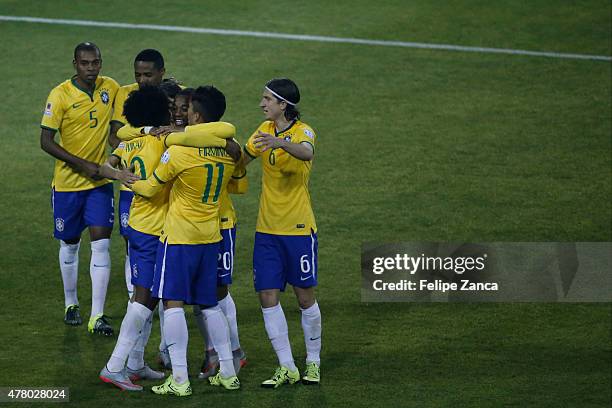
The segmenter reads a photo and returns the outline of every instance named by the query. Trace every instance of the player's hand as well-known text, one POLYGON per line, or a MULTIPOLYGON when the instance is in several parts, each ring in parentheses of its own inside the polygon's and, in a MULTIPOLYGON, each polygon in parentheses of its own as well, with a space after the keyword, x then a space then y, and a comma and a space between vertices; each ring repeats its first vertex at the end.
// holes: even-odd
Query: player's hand
POLYGON ((178 127, 174 125, 168 125, 170 126, 165 126, 153 127, 149 132, 149 134, 154 136, 158 138, 162 137, 174 132, 180 132, 184 131, 184 127, 178 127))
POLYGON ((116 179, 120 181, 125 186, 129 188, 132 184, 141 179, 139 176, 133 173, 133 169, 123 169, 116 172, 116 179))
POLYGON ((254 145, 263 152, 269 149, 281 148, 285 143, 284 139, 280 138, 264 132, 258 131, 258 135, 254 138, 254 145))
POLYGON ((227 139, 226 141, 226 145, 225 149, 227 153, 228 153, 235 163, 236 163, 240 160, 241 154, 241 148, 240 146, 235 140, 231 139, 227 139))
POLYGON ((99 173, 99 165, 95 163, 88 161, 84 160, 80 162, 76 168, 76 170, 82 173, 86 176, 94 180, 98 181, 104 179, 99 173))

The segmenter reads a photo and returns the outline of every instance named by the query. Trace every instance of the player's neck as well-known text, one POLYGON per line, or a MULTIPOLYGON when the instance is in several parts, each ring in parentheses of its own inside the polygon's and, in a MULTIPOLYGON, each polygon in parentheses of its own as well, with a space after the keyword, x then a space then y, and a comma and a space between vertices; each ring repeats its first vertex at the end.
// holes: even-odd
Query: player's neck
POLYGON ((277 132, 281 132, 285 130, 291 125, 292 121, 289 121, 283 116, 274 121, 275 123, 275 127, 277 132))
POLYGON ((83 80, 77 76, 76 75, 75 81, 79 86, 80 88, 88 91, 91 92, 95 89, 95 80, 91 82, 83 80))

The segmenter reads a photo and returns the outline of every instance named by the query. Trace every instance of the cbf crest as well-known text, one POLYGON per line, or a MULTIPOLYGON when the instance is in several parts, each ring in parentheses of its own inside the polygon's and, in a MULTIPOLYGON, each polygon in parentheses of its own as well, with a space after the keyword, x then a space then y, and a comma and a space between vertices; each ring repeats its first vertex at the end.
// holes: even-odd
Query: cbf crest
POLYGON ((107 104, 110 102, 110 98, 109 94, 107 90, 101 90, 100 93, 100 97, 101 101, 105 104, 107 104))

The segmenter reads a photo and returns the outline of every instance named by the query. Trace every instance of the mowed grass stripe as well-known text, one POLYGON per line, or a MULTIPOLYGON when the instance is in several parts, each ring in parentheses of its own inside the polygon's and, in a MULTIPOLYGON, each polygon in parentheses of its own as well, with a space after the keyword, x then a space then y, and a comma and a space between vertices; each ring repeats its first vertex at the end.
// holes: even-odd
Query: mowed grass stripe
POLYGON ((464 46, 445 44, 435 44, 415 42, 396 41, 338 37, 253 31, 204 28, 176 26, 168 25, 138 24, 85 20, 55 19, 24 16, 12 16, 0 15, 0 21, 5 21, 78 26, 148 30, 150 30, 204 34, 253 37, 290 40, 354 44, 374 46, 382 46, 465 52, 503 54, 553 58, 602 61, 612 61, 610 56, 569 53, 561 53, 546 51, 535 51, 515 49, 464 46))

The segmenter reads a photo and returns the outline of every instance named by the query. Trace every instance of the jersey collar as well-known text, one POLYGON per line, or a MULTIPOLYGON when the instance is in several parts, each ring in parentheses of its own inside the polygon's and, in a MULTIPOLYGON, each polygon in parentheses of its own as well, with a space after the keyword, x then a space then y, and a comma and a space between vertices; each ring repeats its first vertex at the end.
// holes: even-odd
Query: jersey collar
POLYGON ((94 93, 96 89, 99 77, 96 80, 94 85, 94 89, 90 92, 88 90, 81 88, 76 80, 76 75, 75 75, 71 78, 71 82, 73 86, 74 86, 81 91, 87 94, 93 102, 94 94, 94 93))
POLYGON ((295 120, 291 122, 291 123, 288 127, 281 131, 277 131, 276 128, 274 126, 275 136, 279 136, 279 135, 284 133, 291 129, 297 122, 297 120, 295 120))

